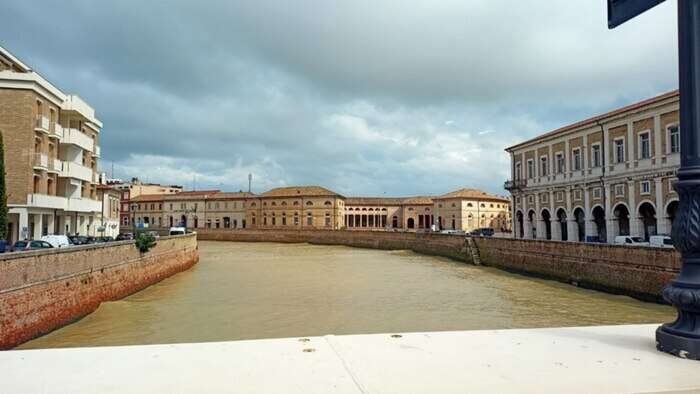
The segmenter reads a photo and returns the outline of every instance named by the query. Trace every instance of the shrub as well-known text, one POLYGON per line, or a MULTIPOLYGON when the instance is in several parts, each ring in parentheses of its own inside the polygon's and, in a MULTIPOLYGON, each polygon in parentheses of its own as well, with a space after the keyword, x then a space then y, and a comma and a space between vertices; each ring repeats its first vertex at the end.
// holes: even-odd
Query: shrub
POLYGON ((149 251, 156 244, 154 236, 144 232, 140 232, 137 236, 135 240, 135 244, 141 253, 145 253, 149 251))

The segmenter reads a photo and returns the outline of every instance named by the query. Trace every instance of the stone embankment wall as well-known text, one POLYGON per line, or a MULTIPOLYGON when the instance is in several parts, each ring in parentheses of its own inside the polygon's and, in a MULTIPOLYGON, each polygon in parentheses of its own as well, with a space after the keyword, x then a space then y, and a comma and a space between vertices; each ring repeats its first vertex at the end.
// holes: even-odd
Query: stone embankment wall
MULTIPOLYGON (((680 256, 674 249, 665 249, 550 241, 523 240, 473 237, 482 264, 514 272, 552 279, 588 288, 596 289, 618 294, 623 294, 650 301, 661 301, 661 290, 678 274, 681 264, 680 256)), ((465 237, 456 235, 399 232, 357 231, 281 230, 220 230, 200 230, 197 237, 202 240, 299 243, 304 242, 315 244, 338 245, 390 250, 405 249, 420 253, 447 257, 472 264, 471 250, 465 237)))
POLYGON ((103 302, 122 298, 160 281, 174 274, 188 269, 198 261, 197 239, 194 234, 160 238, 152 249, 142 255, 131 241, 0 255, 0 349, 8 349, 74 321, 94 311, 103 302))

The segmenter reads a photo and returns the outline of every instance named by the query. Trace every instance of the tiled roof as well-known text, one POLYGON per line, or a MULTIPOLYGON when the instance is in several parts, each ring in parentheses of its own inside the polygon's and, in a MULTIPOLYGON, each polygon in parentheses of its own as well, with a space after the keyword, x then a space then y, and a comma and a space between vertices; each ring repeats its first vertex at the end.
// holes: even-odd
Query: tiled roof
POLYGON ((544 134, 507 148, 504 150, 510 151, 533 142, 542 140, 542 139, 579 128, 588 125, 592 125, 596 123, 623 113, 636 110, 648 105, 668 99, 679 96, 679 91, 675 90, 664 94, 641 101, 597 116, 592 117, 588 119, 571 124, 544 134))
POLYGON ((165 200, 178 200, 199 199, 203 199, 208 196, 216 194, 220 192, 219 190, 203 190, 199 191, 192 191, 180 192, 175 194, 171 194, 165 195, 165 200))
POLYGON ((418 196, 414 197, 411 197, 403 199, 403 204, 406 205, 429 205, 433 204, 433 199, 436 197, 426 196, 418 196))
POLYGON ((163 201, 165 196, 166 195, 160 194, 143 194, 138 196, 131 199, 129 200, 132 202, 152 202, 163 201))
POLYGON ((349 197, 345 199, 345 206, 354 205, 363 205, 367 206, 374 205, 401 205, 404 199, 400 198, 367 197, 349 197))
POLYGON ((272 189, 258 196, 263 198, 272 197, 291 197, 314 196, 327 196, 344 197, 337 193, 319 186, 295 186, 291 187, 284 187, 272 189))
POLYGON ((489 194, 479 190, 473 189, 464 188, 456 191, 445 194, 434 198, 438 200, 460 198, 480 200, 490 200, 508 202, 509 200, 502 197, 497 196, 489 194))
POLYGON ((206 196, 208 200, 209 199, 214 200, 233 199, 237 199, 254 197, 257 196, 253 193, 245 192, 221 192, 206 196))

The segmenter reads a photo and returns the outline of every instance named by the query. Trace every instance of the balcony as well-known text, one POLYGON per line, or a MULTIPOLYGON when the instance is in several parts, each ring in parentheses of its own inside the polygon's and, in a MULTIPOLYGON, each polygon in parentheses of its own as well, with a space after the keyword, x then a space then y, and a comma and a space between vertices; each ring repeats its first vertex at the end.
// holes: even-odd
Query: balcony
POLYGON ((31 207, 51 209, 58 209, 65 210, 67 207, 68 199, 64 197, 58 196, 49 195, 41 194, 28 194, 27 199, 27 205, 31 207))
POLYGON ((49 120, 47 117, 43 116, 39 116, 36 118, 35 125, 35 131, 38 131, 47 134, 49 134, 49 120))
POLYGON ((34 156, 34 168, 40 170, 47 170, 49 161, 47 155, 39 153, 35 153, 34 156))
POLYGON ((92 155, 99 158, 101 153, 101 150, 99 145, 95 145, 93 154, 92 155))
POLYGON ((63 163, 61 160, 48 158, 49 167, 48 165, 48 171, 51 172, 60 174, 62 171, 63 167, 63 163))
POLYGON ((513 180, 505 181, 504 185, 504 189, 505 189, 512 192, 513 191, 521 190, 527 186, 527 183, 525 179, 517 179, 513 180))
POLYGON ((53 130, 50 130, 49 136, 55 138, 59 139, 59 140, 63 138, 63 128, 60 124, 56 123, 54 126, 53 130))
POLYGON ((62 169, 60 173, 61 177, 78 179, 87 182, 93 182, 93 172, 91 168, 72 162, 62 162, 62 169))
POLYGON ((93 200, 88 198, 68 198, 67 210, 71 211, 84 212, 99 212, 101 209, 101 202, 97 200, 93 200))
POLYGON ((77 129, 71 128, 63 128, 63 137, 61 140, 61 144, 70 144, 75 145, 85 150, 89 151, 93 151, 94 147, 94 143, 93 139, 88 136, 84 133, 77 129))

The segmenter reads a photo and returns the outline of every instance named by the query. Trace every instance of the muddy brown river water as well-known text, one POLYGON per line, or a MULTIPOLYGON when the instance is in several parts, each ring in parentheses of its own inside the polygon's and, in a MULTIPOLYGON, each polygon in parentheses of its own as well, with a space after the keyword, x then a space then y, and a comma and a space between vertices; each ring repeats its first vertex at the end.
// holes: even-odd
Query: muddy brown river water
POLYGON ((25 349, 40 348, 193 342, 347 334, 542 327, 666 322, 673 320, 675 313, 670 307, 578 288, 564 284, 506 273, 495 269, 473 266, 442 258, 421 255, 406 251, 383 251, 334 246, 294 244, 209 242, 200 242, 200 262, 191 270, 174 276, 120 301, 105 303, 95 312, 77 322, 20 346, 25 349))

